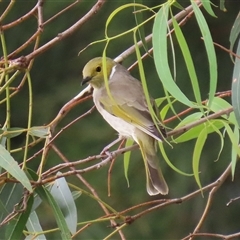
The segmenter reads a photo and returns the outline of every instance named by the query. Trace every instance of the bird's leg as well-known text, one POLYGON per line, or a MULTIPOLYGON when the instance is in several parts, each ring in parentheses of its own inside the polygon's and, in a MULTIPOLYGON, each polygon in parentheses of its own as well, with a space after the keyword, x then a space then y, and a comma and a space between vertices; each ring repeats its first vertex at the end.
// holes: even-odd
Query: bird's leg
POLYGON ((109 151, 110 148, 116 144, 124 139, 124 136, 123 138, 120 134, 119 137, 115 140, 105 147, 104 148, 101 152, 100 155, 102 155, 107 154, 105 155, 110 156, 111 155, 109 151))

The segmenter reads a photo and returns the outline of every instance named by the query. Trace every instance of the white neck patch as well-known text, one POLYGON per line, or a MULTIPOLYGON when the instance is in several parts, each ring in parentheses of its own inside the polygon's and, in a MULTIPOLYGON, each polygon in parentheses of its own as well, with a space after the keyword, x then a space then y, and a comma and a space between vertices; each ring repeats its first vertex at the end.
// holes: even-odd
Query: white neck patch
POLYGON ((111 73, 109 77, 109 79, 110 81, 116 71, 116 69, 117 65, 116 65, 112 67, 112 69, 111 73))

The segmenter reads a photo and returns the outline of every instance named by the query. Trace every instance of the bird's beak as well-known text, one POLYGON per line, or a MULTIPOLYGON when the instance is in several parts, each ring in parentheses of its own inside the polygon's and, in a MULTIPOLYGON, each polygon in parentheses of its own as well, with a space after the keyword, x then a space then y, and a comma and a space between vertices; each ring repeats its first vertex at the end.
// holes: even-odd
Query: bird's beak
POLYGON ((81 85, 83 85, 90 81, 90 80, 93 78, 88 76, 86 77, 82 80, 81 85))

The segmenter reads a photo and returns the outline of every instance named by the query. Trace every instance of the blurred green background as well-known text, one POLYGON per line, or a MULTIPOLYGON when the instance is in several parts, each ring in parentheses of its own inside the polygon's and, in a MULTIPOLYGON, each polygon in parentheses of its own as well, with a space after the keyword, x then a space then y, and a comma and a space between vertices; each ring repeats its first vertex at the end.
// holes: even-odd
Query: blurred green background
MULTIPOLYGON (((31 74, 33 86, 34 102, 33 125, 43 125, 49 123, 57 114, 61 107, 83 89, 80 85, 82 67, 91 59, 102 54, 104 44, 97 44, 90 47, 78 56, 78 52, 91 42, 104 38, 105 23, 110 13, 118 7, 129 2, 124 0, 118 1, 108 1, 100 11, 75 33, 35 59, 31 74)), ((178 205, 172 205, 145 215, 123 230, 127 239, 179 239, 187 235, 193 230, 201 216, 209 193, 205 193, 204 198, 200 195, 191 200, 178 205)), ((83 176, 95 188, 102 199, 119 211, 143 202, 161 198, 161 196, 151 197, 145 191, 145 170, 139 151, 135 150, 132 154, 129 170, 130 189, 124 177, 122 157, 118 157, 113 168, 111 180, 111 197, 107 197, 107 175, 108 167, 87 173, 83 176)), ((92 114, 82 119, 63 132, 54 142, 67 158, 73 161, 97 154, 109 143, 117 137, 116 133, 102 118, 95 110, 92 114)), ((237 167, 234 183, 229 178, 217 193, 210 211, 201 231, 226 234, 240 231, 239 213, 239 200, 226 207, 226 203, 232 198, 239 196, 239 167, 237 167)), ((228 138, 219 159, 216 163, 220 146, 220 141, 217 134, 212 134, 208 139, 203 151, 200 165, 202 185, 208 184, 216 179, 230 162, 231 147, 228 138)), ((206 55, 198 26, 193 16, 182 28, 192 53, 202 92, 202 99, 206 99, 208 95, 209 74, 206 55)), ((228 48, 229 44, 229 36, 231 28, 240 8, 239 0, 226 1, 227 12, 223 12, 213 6, 217 18, 211 17, 204 11, 214 41, 228 48)), ((83 16, 96 1, 82 1, 70 10, 45 26, 41 39, 42 45, 66 29, 83 16)), ((193 177, 185 177, 172 170, 165 162, 161 161, 163 172, 170 189, 169 198, 179 198, 199 188, 193 177)), ((166 144, 167 153, 172 163, 185 172, 191 172, 192 166, 192 152, 194 141, 181 144, 173 144, 173 149, 166 144)), ((36 30, 36 19, 32 18, 24 23, 5 32, 7 47, 9 53, 27 40, 36 30)), ((26 83, 24 87, 12 100, 12 127, 26 127, 28 106, 28 91, 26 83)), ((218 91, 225 91, 231 88, 233 65, 228 54, 221 49, 216 48, 218 63, 218 91)), ((104 215, 98 204, 83 194, 76 202, 79 212, 78 221, 87 221, 104 215)), ((113 35, 126 30, 135 25, 132 9, 128 9, 118 15, 110 27, 109 35, 113 35)), ((150 93, 156 98, 164 96, 160 82, 154 81, 157 77, 152 58, 147 58, 144 62, 150 93)), ((184 93, 191 99, 193 96, 185 66, 180 51, 176 49, 177 67, 177 80, 184 93)), ((114 230, 108 227, 111 223, 104 222, 100 224, 95 224, 84 231, 75 239, 101 239, 114 230)), ((107 51, 109 57, 114 58, 133 44, 133 35, 129 34, 112 42, 107 51)), ((5 24, 21 16, 35 5, 35 1, 18 1, 8 16, 2 24, 5 24)), ((56 132, 68 123, 88 110, 93 104, 91 99, 71 110, 57 127, 56 132)), ((46 1, 43 8, 44 19, 47 19, 69 4, 69 1, 46 1)), ((54 219, 48 207, 44 205, 38 212, 44 229, 49 229, 56 226, 54 219)), ((52 151, 48 157, 45 169, 60 163, 59 159, 52 151)), ((13 139, 13 146, 22 146, 24 142, 24 135, 13 139)), ((133 53, 123 64, 128 67, 137 59, 133 53)), ((30 165, 33 169, 37 169, 40 160, 38 156, 30 165)), ((5 120, 4 107, 0 107, 0 124, 5 120)), ((162 3, 154 1, 146 0, 141 3, 151 6, 162 3)), ((148 35, 152 30, 152 23, 148 23, 144 30, 148 35)), ((1 1, 0 6, 1 13, 9 1, 1 1)), ((50 234, 47 239, 59 239, 59 234, 50 234)), ((138 68, 131 71, 134 76, 138 78, 138 68)), ((189 1, 178 1, 184 6, 188 6, 189 1)), ((178 121, 172 123, 168 127, 172 128, 177 125, 178 121)), ((29 48, 20 55, 28 54, 32 49, 29 48)), ((21 159, 19 154, 14 154, 15 159, 21 159)), ((183 110, 184 106, 178 106, 176 110, 183 110)), ((74 182, 75 178, 71 177, 66 180, 74 182)), ((119 239, 117 233, 112 239, 119 239)), ((218 6, 220 1, 212 1, 218 6)))

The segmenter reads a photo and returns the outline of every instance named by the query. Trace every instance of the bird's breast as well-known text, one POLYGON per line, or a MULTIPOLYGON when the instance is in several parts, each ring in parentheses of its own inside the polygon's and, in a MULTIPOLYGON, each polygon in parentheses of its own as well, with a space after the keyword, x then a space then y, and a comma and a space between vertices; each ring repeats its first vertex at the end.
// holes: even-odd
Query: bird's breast
POLYGON ((93 100, 97 109, 99 112, 112 128, 114 128, 121 136, 129 138, 133 138, 136 127, 131 124, 128 123, 122 119, 113 115, 103 108, 103 107, 94 94, 93 95, 93 100))

